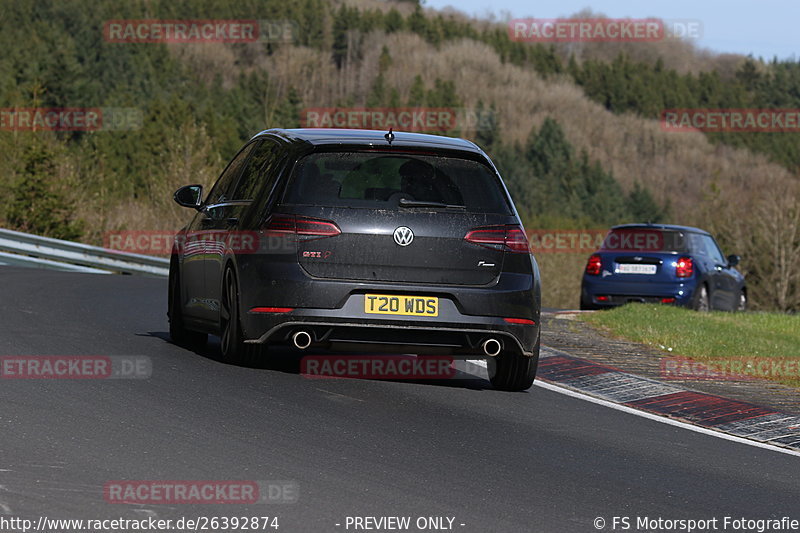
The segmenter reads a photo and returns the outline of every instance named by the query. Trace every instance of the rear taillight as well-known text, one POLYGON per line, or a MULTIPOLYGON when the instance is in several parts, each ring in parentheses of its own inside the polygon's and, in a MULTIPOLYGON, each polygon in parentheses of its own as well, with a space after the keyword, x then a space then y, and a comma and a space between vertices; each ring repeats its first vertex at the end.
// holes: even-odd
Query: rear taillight
POLYGON ((535 325, 535 321, 531 320, 532 319, 518 318, 504 318, 504 321, 511 324, 530 325, 535 325))
POLYGON ((530 249, 526 235, 519 226, 513 225, 506 226, 486 226, 475 228, 467 233, 463 239, 468 242, 495 249, 501 247, 506 251, 518 253, 529 253, 530 249))
POLYGON ((679 278, 687 278, 692 276, 693 272, 693 262, 691 258, 687 257, 680 257, 675 264, 676 266, 676 276, 679 278))
POLYGON ((602 268, 602 261, 600 255, 592 255, 589 259, 586 266, 585 273, 588 275, 600 275, 602 268))
POLYGON ((268 235, 295 235, 303 238, 303 240, 311 240, 339 235, 341 231, 337 225, 331 221, 300 216, 290 215, 273 215, 267 222, 262 230, 268 235))

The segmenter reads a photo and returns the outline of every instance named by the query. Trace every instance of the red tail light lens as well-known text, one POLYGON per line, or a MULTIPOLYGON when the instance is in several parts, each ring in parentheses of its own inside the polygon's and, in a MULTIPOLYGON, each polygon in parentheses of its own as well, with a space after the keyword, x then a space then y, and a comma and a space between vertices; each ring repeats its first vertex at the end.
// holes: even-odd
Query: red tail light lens
POLYGON ((263 228, 264 232, 268 235, 294 235, 301 236, 306 240, 311 240, 320 238, 331 237, 341 234, 341 231, 335 223, 331 221, 299 216, 289 215, 273 215, 263 228))
POLYGON ((273 215, 262 228, 265 233, 269 235, 278 235, 295 234, 296 225, 294 216, 280 215, 273 215))
POLYGON ((511 324, 534 325, 535 325, 535 321, 531 320, 532 319, 516 318, 504 318, 504 321, 511 324))
POLYGON ((680 257, 676 263, 676 276, 679 278, 687 278, 693 276, 693 262, 691 258, 687 257, 680 257))
POLYGON ((666 304, 670 304, 675 302, 675 298, 662 298, 661 301, 661 303, 666 304))
POLYGON ((470 231, 465 235, 464 239, 468 242, 490 248, 494 248, 500 246, 507 251, 517 253, 530 253, 529 243, 525 234, 519 226, 510 225, 508 226, 485 226, 476 228, 470 231))
POLYGON ((513 227, 506 230, 505 237, 505 246, 513 252, 522 253, 530 253, 530 246, 527 237, 520 227, 513 227))
POLYGON ((585 273, 588 275, 600 275, 602 268, 602 261, 600 255, 592 255, 589 259, 586 266, 585 273))

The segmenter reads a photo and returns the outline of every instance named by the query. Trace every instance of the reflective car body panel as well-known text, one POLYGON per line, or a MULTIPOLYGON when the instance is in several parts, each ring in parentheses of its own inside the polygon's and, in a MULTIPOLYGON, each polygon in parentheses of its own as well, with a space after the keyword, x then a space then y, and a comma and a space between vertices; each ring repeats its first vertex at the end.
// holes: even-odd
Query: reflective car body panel
POLYGON ((187 244, 172 251, 181 293, 182 319, 188 328, 218 335, 222 322, 223 273, 227 267, 234 270, 239 286, 238 302, 242 333, 247 343, 284 344, 299 327, 311 332, 314 344, 328 348, 413 348, 418 353, 480 354, 480 343, 489 336, 501 338, 506 350, 532 357, 539 337, 540 285, 538 267, 524 240, 524 230, 507 191, 490 159, 470 141, 429 135, 397 133, 391 143, 379 131, 313 130, 267 130, 255 136, 232 160, 178 240, 187 244), (367 294, 400 295, 415 298, 430 298, 439 303, 437 316, 365 313, 367 294))

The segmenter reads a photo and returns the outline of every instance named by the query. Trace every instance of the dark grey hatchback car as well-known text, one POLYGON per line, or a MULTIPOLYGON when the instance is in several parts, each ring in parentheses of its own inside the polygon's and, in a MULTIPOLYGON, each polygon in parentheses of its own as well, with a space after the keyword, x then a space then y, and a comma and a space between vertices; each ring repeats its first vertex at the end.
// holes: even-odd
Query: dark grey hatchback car
POLYGON ((488 358, 492 384, 503 391, 528 389, 534 380, 539 356, 540 282, 538 270, 517 212, 494 165, 480 148, 466 140, 430 135, 359 130, 273 129, 255 135, 229 164, 204 200, 200 185, 184 186, 174 194, 178 204, 198 210, 189 224, 178 233, 171 258, 169 288, 170 334, 176 343, 195 346, 207 341, 207 334, 220 335, 223 358, 241 363, 262 354, 259 345, 287 345, 303 351, 310 348, 488 358))

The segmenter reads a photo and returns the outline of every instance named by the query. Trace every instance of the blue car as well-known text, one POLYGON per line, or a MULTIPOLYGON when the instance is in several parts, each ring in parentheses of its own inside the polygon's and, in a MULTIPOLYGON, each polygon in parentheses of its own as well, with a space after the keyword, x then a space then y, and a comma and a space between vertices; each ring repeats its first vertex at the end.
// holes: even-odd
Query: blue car
POLYGON ((584 271, 581 289, 581 309, 586 310, 609 308, 632 302, 673 304, 687 307, 700 311, 718 310, 743 311, 747 308, 747 290, 744 276, 734 268, 741 259, 735 255, 724 256, 712 235, 701 229, 683 226, 655 224, 627 224, 613 227, 606 236, 600 249, 591 255, 584 271))

